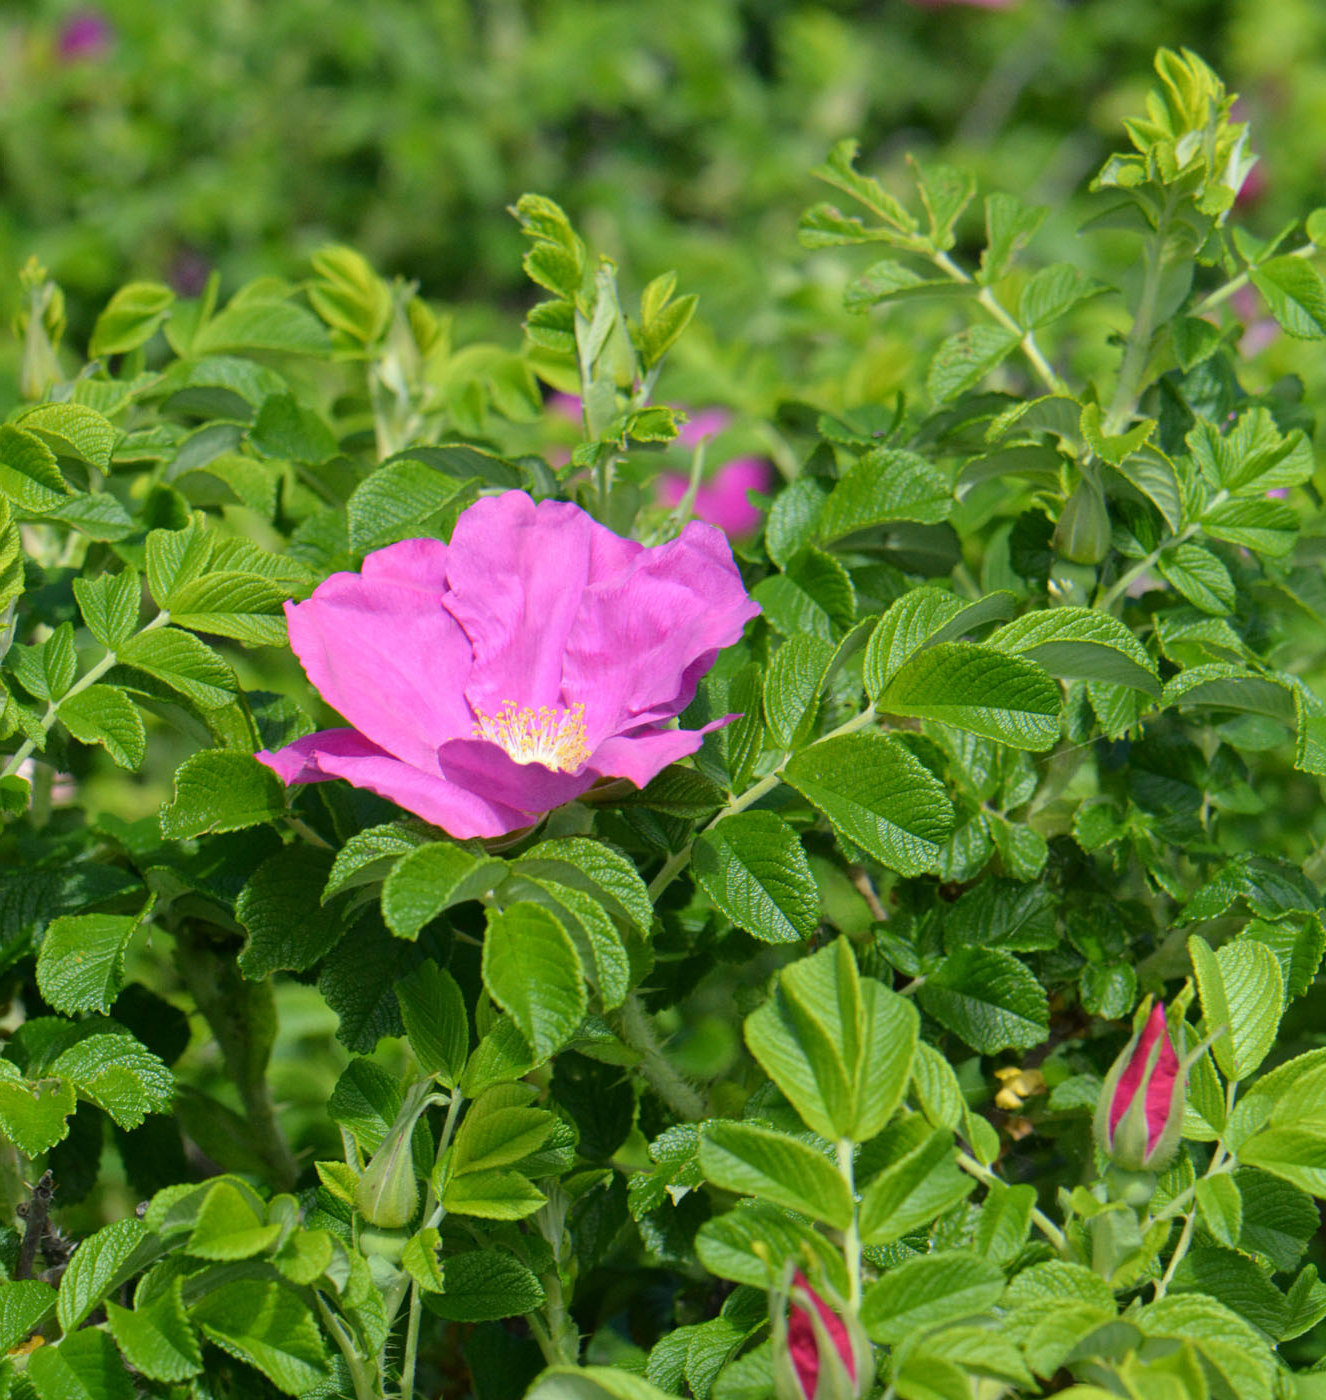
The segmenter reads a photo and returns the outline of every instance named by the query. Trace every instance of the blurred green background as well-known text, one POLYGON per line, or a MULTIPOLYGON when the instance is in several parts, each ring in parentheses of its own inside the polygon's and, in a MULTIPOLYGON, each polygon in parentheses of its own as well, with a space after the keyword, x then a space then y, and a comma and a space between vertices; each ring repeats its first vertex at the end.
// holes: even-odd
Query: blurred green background
POLYGON ((166 0, 110 0, 96 9, 46 1, 0 9, 0 313, 13 315, 17 266, 35 252, 67 291, 73 343, 79 348, 108 293, 128 278, 158 279, 195 293, 211 267, 221 270, 225 292, 257 274, 304 275, 308 252, 331 240, 355 244, 384 272, 418 279, 424 293, 460 311, 459 325, 519 344, 517 322, 530 297, 520 270, 520 237, 505 207, 527 189, 556 197, 595 243, 642 281, 663 267, 681 268, 683 286, 701 293, 707 372, 721 374, 756 356, 794 354, 802 317, 838 299, 830 281, 843 260, 810 258, 795 242, 797 213, 820 194, 807 172, 840 136, 861 138, 863 168, 890 171, 911 151, 974 166, 985 189, 1008 189, 1058 210, 1058 237, 1072 237, 1080 192, 1151 85, 1151 56, 1159 44, 1196 47, 1241 94, 1263 162, 1251 183, 1248 219, 1260 233, 1324 200, 1321 131, 1326 125, 1326 8, 1316 0, 986 0, 985 4, 854 0, 238 0, 193 7, 166 0))

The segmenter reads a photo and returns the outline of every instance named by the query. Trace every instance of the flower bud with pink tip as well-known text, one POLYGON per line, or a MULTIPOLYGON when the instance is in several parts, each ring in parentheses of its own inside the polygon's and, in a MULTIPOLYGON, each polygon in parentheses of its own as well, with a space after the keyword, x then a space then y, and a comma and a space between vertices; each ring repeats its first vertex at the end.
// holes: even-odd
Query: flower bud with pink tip
POLYGON ((1181 1061, 1170 1038, 1163 1003, 1156 1003, 1114 1063, 1103 1086, 1094 1121, 1095 1141, 1114 1165, 1128 1172, 1159 1172, 1168 1167, 1177 1153, 1184 1107, 1188 1063, 1181 1061))
POLYGON ((813 1288, 801 1270, 795 1272, 784 1315, 781 1295, 772 1299, 775 1389, 779 1400, 855 1400, 870 1390, 874 1377, 873 1350, 859 1323, 849 1315, 840 1314, 813 1288))

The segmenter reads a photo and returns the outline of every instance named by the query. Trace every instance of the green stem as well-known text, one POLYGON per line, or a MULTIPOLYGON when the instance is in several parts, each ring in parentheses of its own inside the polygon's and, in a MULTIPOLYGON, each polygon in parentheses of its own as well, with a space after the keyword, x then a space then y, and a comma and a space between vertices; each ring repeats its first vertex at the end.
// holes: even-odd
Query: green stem
MULTIPOLYGON (((414 1393, 422 1309, 422 1296, 418 1284, 411 1280, 409 1294, 409 1309, 399 1388, 400 1400, 412 1400, 414 1393)), ((437 1175, 438 1165, 450 1144, 463 1098, 458 1092, 453 1090, 444 1122, 435 1159, 434 1171, 426 1184, 422 1214, 428 1228, 436 1228, 446 1214, 440 1202, 435 1202, 433 1178, 437 1175)))
MULTIPOLYGON (((787 752, 774 770, 732 800, 701 829, 701 835, 726 818, 744 810, 759 800, 778 785, 782 772, 793 755, 787 752)), ((649 885, 648 891, 651 901, 656 901, 671 882, 690 862, 694 841, 677 851, 672 853, 649 885)), ((872 705, 819 739, 817 744, 857 730, 874 722, 876 713, 872 705)))
POLYGON ((695 1088, 666 1058, 650 1018, 636 994, 632 993, 622 1005, 617 1020, 617 1027, 624 1041, 641 1054, 640 1071, 668 1106, 684 1121, 697 1121, 705 1115, 705 1100, 695 1088))
POLYGON ((849 1198, 852 1202, 852 1219, 843 1236, 844 1253, 849 1282, 848 1306, 854 1314, 858 1312, 861 1300, 862 1248, 854 1176, 854 1142, 845 1136, 836 1143, 836 1155, 839 1172, 847 1188, 849 1198))
MULTIPOLYGON (((973 1157, 959 1149, 956 1154, 956 1160, 959 1167, 987 1186, 995 1184, 1005 1185, 1000 1178, 973 1157)), ((1031 1213, 1032 1220, 1060 1254, 1067 1254, 1067 1242, 1064 1233, 1038 1208, 1034 1207, 1031 1213)))
MULTIPOLYGON (((71 697, 84 691, 98 680, 117 663, 116 653, 109 649, 105 656, 85 673, 60 699, 51 701, 40 723, 43 736, 49 731, 58 715, 59 705, 71 697)), ((13 754, 0 772, 0 777, 12 776, 37 747, 35 740, 29 738, 13 754)), ((135 635, 141 635, 168 623, 171 615, 164 609, 135 635)))
POLYGON ((333 1336, 344 1359, 352 1380, 356 1400, 380 1400, 380 1394, 374 1384, 342 1319, 330 1308, 321 1294, 315 1292, 315 1298, 327 1332, 333 1336))
MULTIPOLYGON (((1040 349, 1033 331, 1025 328, 1002 305, 989 287, 983 287, 978 294, 977 300, 999 323, 1019 337, 1021 349, 1039 376, 1052 393, 1069 396, 1072 392, 1049 363, 1040 349)), ((956 281, 966 284, 973 282, 972 277, 952 260, 947 253, 940 252, 932 258, 936 266, 956 281)))
POLYGON ((1103 423, 1102 432, 1107 437, 1122 433, 1131 421, 1140 397, 1143 376, 1150 357, 1155 328, 1155 321, 1164 265, 1164 247, 1169 214, 1167 205, 1145 247, 1143 283, 1138 306, 1129 335, 1115 390, 1103 423))

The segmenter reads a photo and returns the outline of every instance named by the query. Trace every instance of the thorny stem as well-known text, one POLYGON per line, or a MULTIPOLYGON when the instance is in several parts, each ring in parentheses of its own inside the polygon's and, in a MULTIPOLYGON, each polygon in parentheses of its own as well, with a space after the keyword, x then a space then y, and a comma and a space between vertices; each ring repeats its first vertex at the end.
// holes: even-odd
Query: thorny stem
MULTIPOLYGON (((50 729, 58 715, 59 705, 73 696, 83 691, 96 682, 117 663, 117 654, 112 650, 108 650, 105 656, 93 666, 58 700, 51 700, 40 723, 43 735, 50 729)), ((0 777, 12 776, 37 747, 36 740, 29 738, 13 754, 0 772, 0 777)), ((138 637, 170 622, 169 610, 163 610, 137 633, 138 637)))
POLYGON ((668 1061, 659 1042, 652 1022, 637 995, 632 993, 623 1004, 618 1017, 618 1026, 624 1041, 642 1055, 640 1071, 673 1111, 684 1121, 695 1121, 704 1116, 705 1104, 701 1095, 668 1061))
MULTIPOLYGON (((1039 1208, 1033 1207, 1031 1214, 1032 1220, 1060 1254, 1065 1254, 1067 1247, 1067 1242, 1064 1233, 1039 1208)), ((957 1150, 956 1160, 959 1167, 987 1186, 995 1184, 1003 1185, 998 1176, 964 1151, 957 1150)))
POLYGON ((1164 247, 1169 217, 1168 205, 1145 246, 1143 283, 1138 306, 1128 338, 1115 390, 1103 423, 1104 436, 1117 435, 1127 427, 1135 412, 1141 389, 1141 382, 1152 348, 1161 282, 1164 270, 1164 247))
MULTIPOLYGON (((1039 347, 1033 331, 1025 328, 1005 309, 989 287, 982 287, 976 299, 996 320, 1019 337, 1021 349, 1046 386, 1055 394, 1070 395, 1071 391, 1047 360, 1039 347)), ((954 280, 963 283, 972 283, 972 277, 950 258, 947 253, 941 251, 932 258, 936 266, 954 280)))
POLYGON ((37 1252, 47 1227, 50 1207, 54 1191, 54 1174, 48 1169, 42 1175, 32 1192, 25 1211, 25 1229, 19 1249, 14 1275, 15 1280, 28 1280, 33 1278, 37 1252))
MULTIPOLYGON (((793 755, 789 751, 775 769, 732 800, 696 834, 702 834, 726 818, 744 810, 759 800, 778 785, 783 771, 793 755)), ((650 884, 648 891, 651 902, 655 902, 675 877, 690 863, 694 841, 668 856, 663 866, 650 884)), ((817 740, 817 744, 857 730, 874 722, 877 713, 871 704, 860 713, 817 740)))
POLYGON ((336 1341, 352 1379, 356 1400, 379 1400, 379 1395, 364 1365, 363 1360, 355 1348, 354 1340, 340 1317, 331 1310, 321 1293, 315 1292, 315 1299, 326 1329, 336 1341))

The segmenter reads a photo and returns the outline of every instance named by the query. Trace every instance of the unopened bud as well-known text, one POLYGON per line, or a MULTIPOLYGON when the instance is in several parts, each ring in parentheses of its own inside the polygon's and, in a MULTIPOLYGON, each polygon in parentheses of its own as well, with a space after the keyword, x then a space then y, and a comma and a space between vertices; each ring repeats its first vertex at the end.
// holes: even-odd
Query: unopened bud
POLYGON ((1094 1121, 1095 1140, 1113 1164, 1127 1172, 1157 1172, 1165 1170, 1177 1153, 1185 1099, 1186 1064, 1181 1063, 1169 1036, 1163 1004, 1157 1003, 1110 1069, 1101 1094, 1094 1121))

